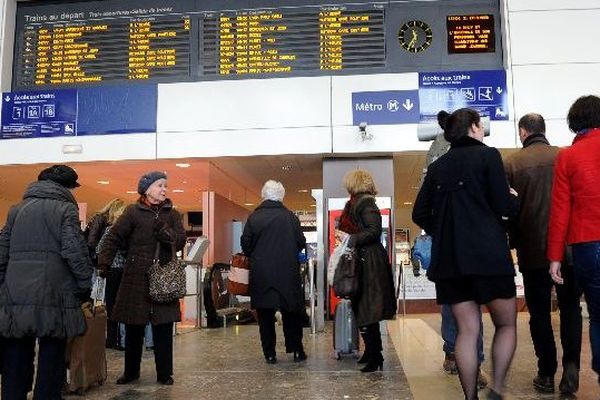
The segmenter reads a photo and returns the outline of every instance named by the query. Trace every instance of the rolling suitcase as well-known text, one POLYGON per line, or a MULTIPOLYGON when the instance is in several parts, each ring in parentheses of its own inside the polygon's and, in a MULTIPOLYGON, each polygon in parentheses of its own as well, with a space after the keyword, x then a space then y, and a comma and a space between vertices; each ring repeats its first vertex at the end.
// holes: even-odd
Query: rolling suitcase
POLYGON ((334 330, 333 334, 334 338, 334 355, 336 359, 340 359, 342 354, 350 354, 356 358, 358 354, 358 326, 357 328, 355 317, 351 307, 351 300, 341 298, 335 309, 335 315, 334 330))
POLYGON ((95 306, 88 302, 81 306, 86 320, 86 331, 83 336, 79 336, 74 338, 68 343, 66 356, 68 368, 68 379, 67 388, 68 392, 83 395, 92 386, 102 385, 106 381, 107 375, 107 370, 105 346, 107 319, 106 309, 103 305, 95 306))

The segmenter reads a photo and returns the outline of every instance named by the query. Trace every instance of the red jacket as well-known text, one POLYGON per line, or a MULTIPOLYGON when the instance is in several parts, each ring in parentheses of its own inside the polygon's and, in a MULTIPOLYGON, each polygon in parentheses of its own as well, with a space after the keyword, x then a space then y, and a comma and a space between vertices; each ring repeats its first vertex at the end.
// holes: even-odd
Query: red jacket
POLYGON ((578 135, 571 146, 560 151, 555 162, 548 236, 548 258, 552 261, 559 261, 563 259, 563 255, 565 243, 569 244, 600 241, 600 128, 595 128, 584 134, 578 135))

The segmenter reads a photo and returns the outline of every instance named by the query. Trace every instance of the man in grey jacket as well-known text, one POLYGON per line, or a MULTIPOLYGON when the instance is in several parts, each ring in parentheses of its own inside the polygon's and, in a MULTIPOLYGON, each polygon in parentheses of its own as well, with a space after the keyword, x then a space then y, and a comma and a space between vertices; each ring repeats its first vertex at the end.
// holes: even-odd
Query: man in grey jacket
POLYGON ((79 186, 76 172, 66 165, 56 165, 42 171, 35 182, 28 186, 21 202, 11 208, 5 225, 0 234, 0 334, 5 340, 2 375, 2 399, 25 400, 31 385, 36 339, 39 345, 38 363, 34 399, 54 400, 60 399, 65 373, 64 359, 67 339, 83 334, 85 330, 85 320, 79 305, 90 297, 92 272, 93 268, 81 230, 77 204, 70 190, 79 186))

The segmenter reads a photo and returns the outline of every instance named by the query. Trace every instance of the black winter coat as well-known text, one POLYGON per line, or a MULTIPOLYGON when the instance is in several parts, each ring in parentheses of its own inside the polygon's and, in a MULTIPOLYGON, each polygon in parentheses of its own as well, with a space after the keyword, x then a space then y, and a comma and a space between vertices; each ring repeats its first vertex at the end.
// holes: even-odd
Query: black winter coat
POLYGON ((396 313, 396 304, 392 270, 387 253, 381 243, 382 225, 381 213, 376 204, 374 197, 367 195, 359 195, 350 211, 351 219, 355 222, 359 229, 358 233, 352 234, 349 240, 349 246, 356 248, 359 264, 359 293, 351 299, 358 327, 369 325, 387 319, 392 319, 396 313))
POLYGON ((304 307, 304 294, 301 287, 300 268, 298 258, 299 251, 305 248, 306 240, 302 232, 298 218, 281 203, 277 201, 265 200, 247 219, 241 239, 241 245, 244 252, 250 259, 250 292, 252 308, 281 309, 288 311, 302 311, 304 307))
POLYGON ((154 303, 149 296, 149 286, 147 274, 147 269, 151 266, 156 248, 157 242, 160 242, 160 259, 162 264, 171 260, 173 246, 176 252, 184 247, 186 237, 180 213, 173 208, 171 201, 167 199, 163 204, 161 208, 156 211, 139 202, 128 206, 121 217, 113 224, 103 243, 101 251, 98 257, 98 269, 108 270, 119 248, 126 251, 126 260, 120 285, 112 313, 112 320, 127 324, 136 325, 146 325, 149 321, 154 325, 176 322, 181 320, 179 300, 167 303, 154 303))
POLYGON ((515 275, 514 268, 509 248, 504 218, 513 218, 518 212, 518 199, 509 193, 509 187, 507 183, 500 154, 495 148, 491 148, 476 139, 465 137, 454 142, 448 152, 430 165, 423 185, 417 197, 413 210, 412 220, 432 236, 432 253, 430 266, 427 273, 429 279, 434 281, 471 275, 515 275))
POLYGON ((0 336, 18 338, 25 336, 40 337, 69 338, 83 334, 85 325, 79 299, 89 294, 93 269, 81 229, 77 204, 71 192, 61 185, 51 181, 39 181, 29 185, 21 202, 10 209, 6 224, 0 234, 0 336))

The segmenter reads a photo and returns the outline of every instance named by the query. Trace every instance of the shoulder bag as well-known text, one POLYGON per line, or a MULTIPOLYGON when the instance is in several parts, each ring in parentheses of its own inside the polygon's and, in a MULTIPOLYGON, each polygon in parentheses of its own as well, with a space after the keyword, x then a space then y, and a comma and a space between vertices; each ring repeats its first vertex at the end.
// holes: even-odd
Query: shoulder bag
POLYGON ((171 260, 165 264, 161 264, 159 259, 160 243, 157 243, 156 250, 154 256, 153 262, 148 270, 149 290, 150 297, 154 302, 161 303, 165 303, 180 299, 186 295, 186 283, 185 266, 177 257, 174 244, 172 245, 171 260))
POLYGON ((335 270, 333 281, 333 288, 336 295, 343 298, 349 298, 358 294, 359 288, 359 280, 358 271, 359 267, 357 257, 356 249, 351 247, 346 247, 340 258, 336 269, 335 270))

